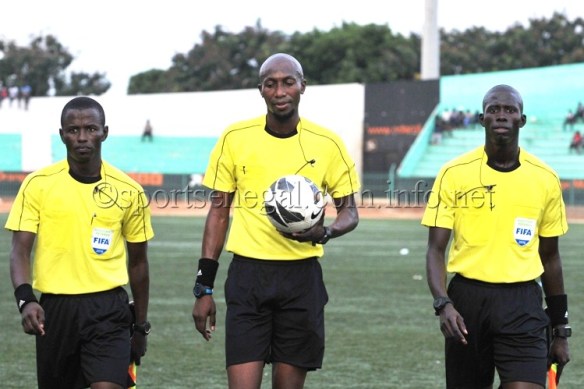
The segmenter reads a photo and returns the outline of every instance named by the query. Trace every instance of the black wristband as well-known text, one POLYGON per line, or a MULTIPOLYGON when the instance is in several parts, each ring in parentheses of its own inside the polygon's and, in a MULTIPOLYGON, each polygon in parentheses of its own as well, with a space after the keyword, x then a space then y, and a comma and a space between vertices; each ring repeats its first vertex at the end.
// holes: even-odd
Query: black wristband
POLYGON ((196 282, 209 287, 212 288, 214 287, 214 282, 219 265, 218 261, 208 258, 199 258, 198 269, 196 278, 196 282))
POLYGON ((31 284, 25 283, 20 285, 15 289, 14 294, 19 312, 21 313, 25 306, 29 303, 34 302, 38 303, 37 299, 33 292, 31 284))
POLYGON ((552 327, 559 325, 563 325, 568 324, 568 308, 567 297, 566 293, 561 295, 548 296, 545 298, 547 306, 547 311, 552 327))

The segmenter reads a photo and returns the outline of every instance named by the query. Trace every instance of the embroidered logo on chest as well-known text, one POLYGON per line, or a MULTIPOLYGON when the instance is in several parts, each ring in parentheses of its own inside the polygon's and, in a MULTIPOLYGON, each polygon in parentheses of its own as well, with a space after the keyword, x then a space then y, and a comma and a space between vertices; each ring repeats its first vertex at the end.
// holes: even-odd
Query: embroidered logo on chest
POLYGON ((113 235, 113 231, 109 229, 101 228, 94 228, 92 234, 91 243, 93 251, 98 254, 103 254, 108 250, 112 243, 113 235))
POLYGON ((518 245, 523 246, 527 245, 533 238, 535 233, 536 222, 534 219, 520 218, 516 218, 514 225, 514 238, 518 245))

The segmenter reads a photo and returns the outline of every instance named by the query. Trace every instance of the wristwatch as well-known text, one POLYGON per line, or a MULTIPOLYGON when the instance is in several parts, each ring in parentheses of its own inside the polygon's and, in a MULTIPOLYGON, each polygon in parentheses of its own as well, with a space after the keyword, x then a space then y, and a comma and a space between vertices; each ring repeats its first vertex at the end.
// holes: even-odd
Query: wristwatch
POLYGON ((325 228, 324 226, 324 234, 322 238, 318 241, 315 243, 318 243, 322 245, 326 244, 330 239, 332 237, 332 233, 330 227, 326 226, 325 228))
POLYGON ((206 295, 211 295, 213 294, 213 290, 212 288, 199 283, 195 283, 195 285, 193 289, 193 293, 196 298, 198 298, 202 297, 206 295))
POLYGON ((446 296, 440 296, 436 298, 435 298, 433 303, 433 307, 435 311, 435 315, 439 317, 440 313, 444 307, 448 304, 452 304, 452 301, 446 296))
POLYGON ((151 325, 149 321, 146 321, 140 324, 134 324, 133 327, 134 332, 138 332, 141 333, 146 336, 147 335, 151 332, 151 325))
POLYGON ((567 338, 572 336, 572 330, 570 326, 560 326, 562 327, 554 327, 552 331, 553 337, 567 338))

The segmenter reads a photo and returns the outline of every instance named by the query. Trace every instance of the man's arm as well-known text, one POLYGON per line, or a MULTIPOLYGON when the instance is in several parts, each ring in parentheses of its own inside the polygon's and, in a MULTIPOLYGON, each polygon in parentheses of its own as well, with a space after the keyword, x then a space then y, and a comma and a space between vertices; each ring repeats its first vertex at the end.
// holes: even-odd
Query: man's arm
POLYGON ((149 301, 149 266, 147 252, 148 242, 131 243, 127 242, 128 260, 128 271, 136 318, 136 323, 142 323, 147 320, 147 316, 149 301))
MULTIPOLYGON (((210 208, 206 219, 202 242, 201 258, 199 266, 204 265, 214 267, 208 271, 211 272, 216 271, 218 264, 211 261, 218 261, 224 246, 229 225, 230 206, 233 199, 233 193, 222 192, 214 190, 210 196, 211 202, 210 208)), ((215 330, 216 322, 216 306, 212 295, 205 295, 196 299, 194 305, 192 314, 196 328, 207 341, 211 339, 211 333, 215 330)), ((214 273, 211 277, 214 283, 214 273)), ((214 285, 204 285, 212 287, 214 285)))
MULTIPOLYGON (((354 193, 343 197, 333 199, 337 214, 335 219, 328 227, 330 235, 327 239, 341 236, 355 229, 359 222, 359 215, 354 196, 354 193)), ((324 213, 322 219, 314 226, 306 231, 295 233, 282 233, 285 237, 302 242, 320 242, 325 236, 326 232, 324 224, 324 213)))
POLYGON ((427 252, 426 255, 426 266, 427 280, 431 293, 434 298, 442 296, 447 296, 446 285, 446 265, 445 256, 446 250, 451 234, 451 230, 439 227, 429 227, 427 252))
POLYGON ((206 220, 203 237, 201 254, 203 258, 208 258, 218 260, 223 249, 226 238, 229 222, 230 208, 233 197, 232 193, 213 191, 211 198, 211 205, 206 220))
POLYGON ((355 201, 354 194, 334 199, 334 202, 337 213, 335 220, 331 223, 329 227, 331 230, 331 237, 339 237, 353 230, 357 227, 359 220, 358 210, 355 201))
MULTIPOLYGON (((451 234, 451 230, 439 227, 429 227, 427 254, 426 255, 426 269, 428 286, 434 298, 441 297, 448 297, 446 283, 446 250, 451 234)), ((457 338, 463 344, 467 343, 465 336, 467 332, 462 316, 456 310, 453 304, 446 304, 440 312, 440 327, 442 332, 446 338, 457 338)))
MULTIPOLYGON (((148 243, 146 242, 127 243, 128 261, 128 271, 135 313, 135 324, 142 325, 148 320, 147 317, 149 301, 149 266, 147 252, 148 243)), ((135 330, 132 339, 132 358, 139 366, 141 357, 145 355, 146 349, 146 334, 135 330)))
MULTIPOLYGON (((545 294, 552 327, 557 328, 566 326, 568 321, 567 316, 568 309, 567 304, 567 298, 564 287, 562 266, 558 243, 558 237, 540 237, 539 248, 539 253, 544 269, 541 279, 543 288, 545 294)), ((550 349, 550 362, 557 362, 561 367, 569 362, 570 357, 567 337, 554 337, 550 349)))
POLYGON ((44 327, 45 317, 44 311, 37 301, 32 291, 31 282, 31 257, 32 249, 36 236, 34 233, 25 231, 13 231, 12 244, 10 255, 10 271, 12 283, 15 290, 15 295, 22 318, 22 324, 24 332, 28 334, 33 334, 44 335, 45 331, 44 327))
POLYGON ((558 237, 544 238, 546 237, 539 237, 539 253, 544 269, 541 279, 546 297, 549 296, 565 294, 564 286, 562 265, 559 250, 558 237))

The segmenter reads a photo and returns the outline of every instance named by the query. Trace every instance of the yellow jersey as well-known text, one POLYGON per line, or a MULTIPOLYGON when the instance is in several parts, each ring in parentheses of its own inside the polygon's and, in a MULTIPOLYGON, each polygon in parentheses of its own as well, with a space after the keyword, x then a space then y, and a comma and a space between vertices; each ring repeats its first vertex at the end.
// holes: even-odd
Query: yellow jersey
POLYGON ((553 237, 565 234, 568 229, 560 179, 554 170, 538 158, 520 149, 519 166, 508 171, 495 170, 487 164, 487 156, 481 146, 449 162, 442 167, 434 183, 421 223, 429 227, 440 227, 453 230, 453 237, 449 248, 447 268, 448 272, 460 274, 465 277, 493 283, 509 283, 533 280, 542 274, 543 268, 538 251, 539 237, 553 237))
POLYGON ((259 259, 282 260, 293 260, 322 255, 323 249, 321 245, 313 245, 309 242, 302 243, 282 237, 268 219, 263 202, 265 193, 276 179, 286 175, 295 174, 303 175, 311 180, 324 192, 336 199, 355 193, 360 187, 355 165, 340 137, 333 132, 303 118, 299 122, 296 132, 283 137, 267 130, 265 115, 253 119, 236 123, 228 127, 220 137, 211 154, 207 170, 204 176, 203 185, 211 189, 231 193, 235 192, 233 204, 233 216, 226 245, 226 250, 240 255, 259 259))
POLYGON ((37 234, 33 258, 33 287, 43 293, 64 294, 80 294, 107 290, 127 284, 128 278, 125 242, 144 242, 155 236, 151 224, 151 217, 147 199, 141 186, 124 173, 106 162, 102 162, 101 177, 97 182, 83 183, 70 176, 68 162, 63 160, 54 164, 29 174, 22 183, 8 217, 5 228, 14 231, 27 231, 37 234))

